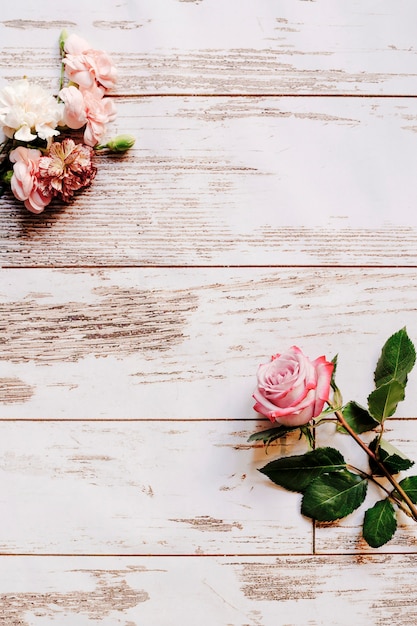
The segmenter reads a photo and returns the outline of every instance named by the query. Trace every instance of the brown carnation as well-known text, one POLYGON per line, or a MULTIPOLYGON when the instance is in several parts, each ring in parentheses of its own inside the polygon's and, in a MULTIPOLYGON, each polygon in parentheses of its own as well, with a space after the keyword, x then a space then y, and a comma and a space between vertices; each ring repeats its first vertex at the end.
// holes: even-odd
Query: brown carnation
POLYGON ((64 202, 68 202, 75 192, 82 188, 90 185, 96 174, 97 169, 93 164, 93 156, 94 152, 92 148, 83 144, 77 144, 71 139, 67 138, 60 142, 55 142, 51 145, 48 155, 41 157, 39 163, 39 183, 44 193, 49 193, 55 196, 60 196, 64 202))

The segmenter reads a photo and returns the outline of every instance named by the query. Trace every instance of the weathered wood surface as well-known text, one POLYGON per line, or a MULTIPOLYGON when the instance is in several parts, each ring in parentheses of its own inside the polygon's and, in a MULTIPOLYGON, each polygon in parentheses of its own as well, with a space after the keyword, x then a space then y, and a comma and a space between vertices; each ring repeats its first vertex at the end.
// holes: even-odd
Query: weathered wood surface
POLYGON ((118 104, 119 116, 111 132, 132 132, 137 138, 137 146, 123 158, 99 157, 99 173, 92 187, 69 206, 51 206, 40 216, 33 216, 9 196, 2 200, 2 225, 0 237, 0 263, 4 266, 23 266, 264 265, 417 265, 417 186, 413 184, 416 166, 417 101, 413 99, 300 98, 171 98, 121 99, 118 104))
POLYGON ((351 626, 378 626, 392 624, 396 626, 414 626, 417 618, 415 591, 417 580, 417 559, 415 555, 376 555, 371 556, 281 557, 259 557, 129 558, 0 558, 0 617, 6 626, 78 626, 135 626, 142 624, 161 626, 198 621, 201 626, 225 625, 230 626, 273 626, 277 624, 296 626, 351 626))
MULTIPOLYGON (((372 371, 386 336, 405 325, 416 343, 417 262, 416 161, 416 74, 417 6, 414 0, 314 0, 152 0, 32 3, 26 0, 4 4, 0 20, 0 81, 29 76, 56 92, 59 73, 58 35, 66 27, 112 53, 120 74, 115 92, 119 115, 110 133, 131 132, 138 138, 135 148, 123 158, 99 158, 99 172, 93 186, 69 207, 52 207, 34 218, 8 196, 1 199, 0 270, 0 622, 6 626, 123 626, 189 624, 206 626, 415 625, 417 528, 402 516, 395 538, 379 550, 371 550, 360 538, 361 512, 327 528, 299 516, 299 495, 281 490, 256 471, 276 454, 300 452, 304 444, 290 437, 268 450, 246 442, 250 431, 270 425, 254 415, 251 396, 257 365, 295 342, 311 356, 339 354, 338 381, 345 397, 364 403, 372 385, 372 371)), ((389 426, 390 439, 417 461, 417 389, 412 372, 405 400, 389 426)), ((333 442, 327 427, 319 431, 319 443, 333 442)), ((344 454, 359 465, 365 460, 349 448, 344 454)))
POLYGON ((415 94, 416 68, 417 7, 414 0, 372 2, 368 0, 318 0, 314 2, 283 0, 279 2, 244 0, 146 0, 116 4, 112 0, 55 4, 52 0, 34 4, 26 2, 6 3, 2 9, 0 36, 3 48, 0 65, 1 74, 8 78, 17 78, 25 74, 55 86, 58 55, 55 43, 62 28, 79 31, 96 45, 112 53, 121 74, 117 92, 137 95, 159 93, 217 94, 221 93, 286 94, 415 94))
MULTIPOLYGON (((253 418, 251 393, 255 384, 257 366, 292 345, 299 345, 312 358, 324 353, 329 359, 339 353, 338 382, 346 399, 354 399, 363 404, 373 387, 372 374, 382 346, 388 336, 406 324, 413 341, 417 339, 415 304, 417 300, 417 275, 414 269, 312 268, 267 269, 253 268, 206 268, 102 269, 80 270, 3 269, 1 293, 0 416, 4 418, 64 419, 69 418, 198 419, 253 418)), ((410 383, 406 401, 400 404, 398 416, 416 417, 417 387, 410 383)))
MULTIPOLYGON (((193 422, 41 422, 1 422, 0 427, 0 503, 2 514, 1 554, 161 555, 239 555, 313 554, 313 528, 310 520, 300 515, 301 495, 278 488, 257 470, 277 456, 302 453, 307 450, 306 444, 295 435, 270 448, 268 455, 262 445, 247 443, 248 435, 261 426, 254 421, 223 421, 214 423, 201 420, 193 422)), ((375 553, 361 538, 361 521, 365 512, 361 509, 338 524, 315 529, 317 553, 375 553)), ((417 540, 414 523, 403 516, 396 534, 382 552, 417 553, 417 540)), ((411 455, 416 446, 416 420, 393 420, 390 441, 411 455)), ((347 460, 367 468, 353 446, 348 446, 347 460)), ((369 492, 367 502, 370 507, 381 494, 369 492)))
MULTIPOLYGON (((28 422, 24 423, 4 422, 0 423, 0 505, 2 512, 0 554, 86 554, 199 555, 312 553, 313 531, 311 521, 301 517, 291 493, 275 494, 275 490, 256 469, 256 463, 265 459, 264 450, 248 444, 247 439, 256 426, 255 420, 248 422, 168 422, 28 422)), ((304 445, 293 437, 290 448, 302 452, 304 445)), ((288 453, 288 444, 283 443, 278 449, 288 453)))

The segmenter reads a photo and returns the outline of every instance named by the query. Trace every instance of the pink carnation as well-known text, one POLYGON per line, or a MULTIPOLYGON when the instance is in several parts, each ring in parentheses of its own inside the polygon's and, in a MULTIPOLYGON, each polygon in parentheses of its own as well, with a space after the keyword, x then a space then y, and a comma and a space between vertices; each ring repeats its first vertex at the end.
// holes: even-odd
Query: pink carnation
POLYGON ((116 81, 116 70, 108 54, 104 51, 91 48, 87 41, 77 35, 73 34, 66 39, 64 46, 66 56, 63 60, 67 77, 72 81, 85 88, 90 88, 94 86, 96 82, 101 85, 106 89, 112 88, 116 81))
POLYGON ((40 186, 39 181, 39 165, 42 154, 39 150, 26 148, 21 146, 10 152, 9 159, 14 164, 13 169, 13 175, 11 181, 11 189, 16 198, 24 202, 25 207, 30 211, 37 214, 41 213, 44 209, 52 200, 52 192, 49 190, 40 186))
POLYGON ((90 146, 95 146, 102 138, 105 134, 108 123, 112 122, 116 116, 116 109, 114 103, 111 99, 103 97, 103 92, 100 88, 96 86, 91 89, 78 89, 73 86, 62 88, 59 94, 65 105, 63 117, 63 123, 72 129, 78 129, 86 125, 84 133, 84 143, 90 146))

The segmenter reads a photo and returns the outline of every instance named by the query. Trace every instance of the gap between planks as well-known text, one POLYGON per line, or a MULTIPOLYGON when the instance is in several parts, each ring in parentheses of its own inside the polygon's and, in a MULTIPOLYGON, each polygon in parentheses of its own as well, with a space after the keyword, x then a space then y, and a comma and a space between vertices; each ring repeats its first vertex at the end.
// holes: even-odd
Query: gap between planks
POLYGON ((364 551, 328 552, 314 553, 310 552, 300 553, 234 553, 230 553, 190 554, 166 554, 150 553, 146 554, 142 553, 39 553, 35 552, 31 553, 0 553, 0 559, 7 558, 49 558, 53 559, 66 558, 120 558, 124 559, 167 558, 174 559, 183 558, 204 559, 235 558, 239 559, 246 558, 257 558, 255 559, 270 558, 283 559, 287 558, 300 559, 310 558, 326 561, 330 558, 361 557, 367 558, 378 557, 392 557, 400 555, 409 556, 415 556, 415 553, 405 552, 396 552, 382 551, 379 549, 374 552, 364 551))
POLYGON ((270 269, 274 270, 279 269, 330 269, 334 270, 347 269, 359 269, 357 268, 382 270, 399 269, 404 270, 417 269, 417 265, 389 264, 363 264, 359 265, 349 264, 264 264, 223 264, 218 265, 206 264, 175 265, 153 264, 127 264, 113 265, 109 264, 103 265, 65 265, 55 264, 53 265, 1 265, 0 270, 49 270, 53 269, 60 270, 99 270, 140 269, 146 270, 153 269, 180 269, 184 270, 205 269, 270 269))
POLYGON ((389 99, 402 98, 413 99, 417 98, 417 94, 370 94, 360 94, 340 93, 336 94, 330 93, 266 93, 262 92, 249 94, 245 93, 194 93, 196 94, 183 92, 173 93, 140 93, 136 94, 112 93, 111 96, 114 99, 131 98, 221 98, 299 98, 335 98, 378 99, 389 99))

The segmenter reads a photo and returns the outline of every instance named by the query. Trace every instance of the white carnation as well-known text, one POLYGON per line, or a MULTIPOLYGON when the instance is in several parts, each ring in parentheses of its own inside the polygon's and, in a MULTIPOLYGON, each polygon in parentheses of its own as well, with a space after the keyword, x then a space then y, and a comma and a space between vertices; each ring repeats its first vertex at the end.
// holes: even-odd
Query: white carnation
POLYGON ((27 142, 34 140, 38 137, 44 140, 49 140, 60 132, 55 128, 62 123, 63 107, 56 99, 40 86, 23 79, 9 84, 0 91, 0 123, 6 136, 20 141, 27 142))

